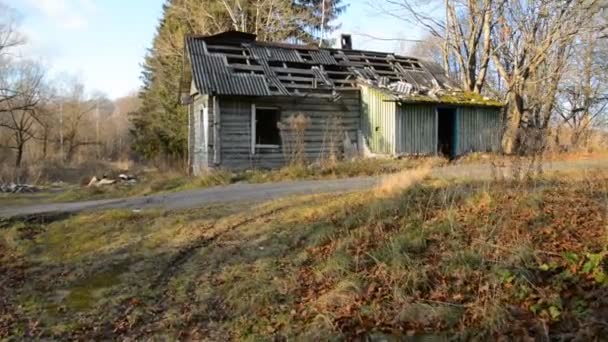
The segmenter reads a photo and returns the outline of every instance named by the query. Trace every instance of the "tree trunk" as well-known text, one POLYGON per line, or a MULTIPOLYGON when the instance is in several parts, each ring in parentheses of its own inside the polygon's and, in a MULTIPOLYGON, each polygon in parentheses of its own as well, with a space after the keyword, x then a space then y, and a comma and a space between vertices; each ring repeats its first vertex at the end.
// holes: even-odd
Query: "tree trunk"
POLYGON ((16 169, 20 169, 22 163, 24 148, 24 144, 23 142, 19 142, 18 144, 17 142, 17 152, 15 161, 15 165, 16 169))
POLYGON ((45 128, 44 130, 42 152, 42 159, 46 161, 48 149, 48 129, 45 128))
POLYGON ((507 117, 505 121, 505 132, 503 138, 503 149, 505 153, 510 154, 514 153, 517 148, 518 134, 523 113, 523 99, 517 94, 512 92, 507 96, 509 108, 507 110, 507 117))
POLYGON ((74 155, 76 151, 76 147, 74 144, 70 143, 68 147, 67 153, 66 153, 65 157, 65 161, 68 165, 69 164, 72 162, 74 155))

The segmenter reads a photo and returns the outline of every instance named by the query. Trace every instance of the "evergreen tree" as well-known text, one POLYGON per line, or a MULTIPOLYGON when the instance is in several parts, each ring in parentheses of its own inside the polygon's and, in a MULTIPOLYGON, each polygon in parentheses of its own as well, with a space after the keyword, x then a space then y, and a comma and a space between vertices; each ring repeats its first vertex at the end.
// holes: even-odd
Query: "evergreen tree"
POLYGON ((145 158, 165 157, 175 160, 183 160, 187 153, 187 108, 179 104, 179 93, 184 57, 184 37, 188 34, 213 34, 228 30, 238 30, 257 34, 260 40, 271 41, 287 41, 309 43, 318 43, 323 31, 325 38, 338 27, 332 24, 347 7, 339 0, 168 0, 163 6, 163 15, 152 44, 143 63, 141 97, 142 105, 139 110, 131 114, 133 142, 133 149, 145 158))

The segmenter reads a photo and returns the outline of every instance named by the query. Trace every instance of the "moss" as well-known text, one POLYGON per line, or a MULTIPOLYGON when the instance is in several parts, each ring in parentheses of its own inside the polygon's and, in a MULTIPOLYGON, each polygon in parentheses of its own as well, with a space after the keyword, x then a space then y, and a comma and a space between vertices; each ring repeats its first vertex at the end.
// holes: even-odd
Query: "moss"
POLYGON ((440 95, 435 98, 430 96, 416 95, 408 96, 402 99, 405 102, 437 103, 459 105, 469 105, 493 107, 501 107, 505 105, 501 102, 494 99, 485 97, 482 95, 472 92, 466 92, 453 92, 440 95))
POLYGON ((115 265, 111 270, 109 270, 94 274, 78 281, 67 289, 68 293, 63 302, 66 307, 72 310, 81 311, 90 309, 96 304, 103 294, 104 290, 120 284, 120 276, 128 270, 127 264, 115 265))

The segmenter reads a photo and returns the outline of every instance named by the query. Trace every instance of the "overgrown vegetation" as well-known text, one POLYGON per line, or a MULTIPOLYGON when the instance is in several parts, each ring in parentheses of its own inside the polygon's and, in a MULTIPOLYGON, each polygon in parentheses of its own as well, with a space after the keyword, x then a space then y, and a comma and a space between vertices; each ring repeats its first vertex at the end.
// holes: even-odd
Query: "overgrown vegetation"
POLYGON ((455 335, 462 339, 576 338, 586 340, 606 336, 607 284, 607 236, 608 174, 596 172, 570 178, 545 177, 523 182, 517 181, 475 182, 413 181, 393 193, 372 191, 355 193, 296 197, 253 206, 247 203, 171 213, 113 211, 80 215, 45 225, 23 222, 7 224, 0 232, 0 287, 4 291, 0 299, 0 337, 58 339, 66 338, 89 339, 133 338, 239 340, 298 338, 309 339, 417 336, 435 339, 455 335))

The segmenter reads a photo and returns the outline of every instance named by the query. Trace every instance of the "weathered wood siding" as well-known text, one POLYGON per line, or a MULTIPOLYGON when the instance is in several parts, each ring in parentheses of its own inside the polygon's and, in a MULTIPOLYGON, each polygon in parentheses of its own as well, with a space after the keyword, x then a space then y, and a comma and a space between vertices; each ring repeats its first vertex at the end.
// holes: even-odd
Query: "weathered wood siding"
POLYGON ((341 92, 341 98, 335 101, 328 99, 312 97, 265 97, 249 98, 219 97, 219 109, 221 117, 220 135, 221 139, 221 160, 220 167, 231 169, 264 168, 276 168, 285 164, 286 160, 283 148, 256 148, 255 154, 251 154, 251 124, 251 109, 253 103, 258 107, 277 107, 281 114, 281 122, 293 115, 303 114, 310 118, 311 123, 305 134, 305 150, 308 161, 312 162, 318 159, 327 149, 327 143, 329 120, 333 116, 340 118, 341 125, 340 129, 347 135, 353 144, 357 142, 357 133, 360 128, 360 97, 358 91, 341 92))
POLYGON ((196 95, 194 98, 192 103, 189 108, 189 116, 188 145, 191 173, 197 175, 205 171, 209 165, 208 158, 209 152, 208 143, 208 124, 209 97, 205 95, 196 95))

